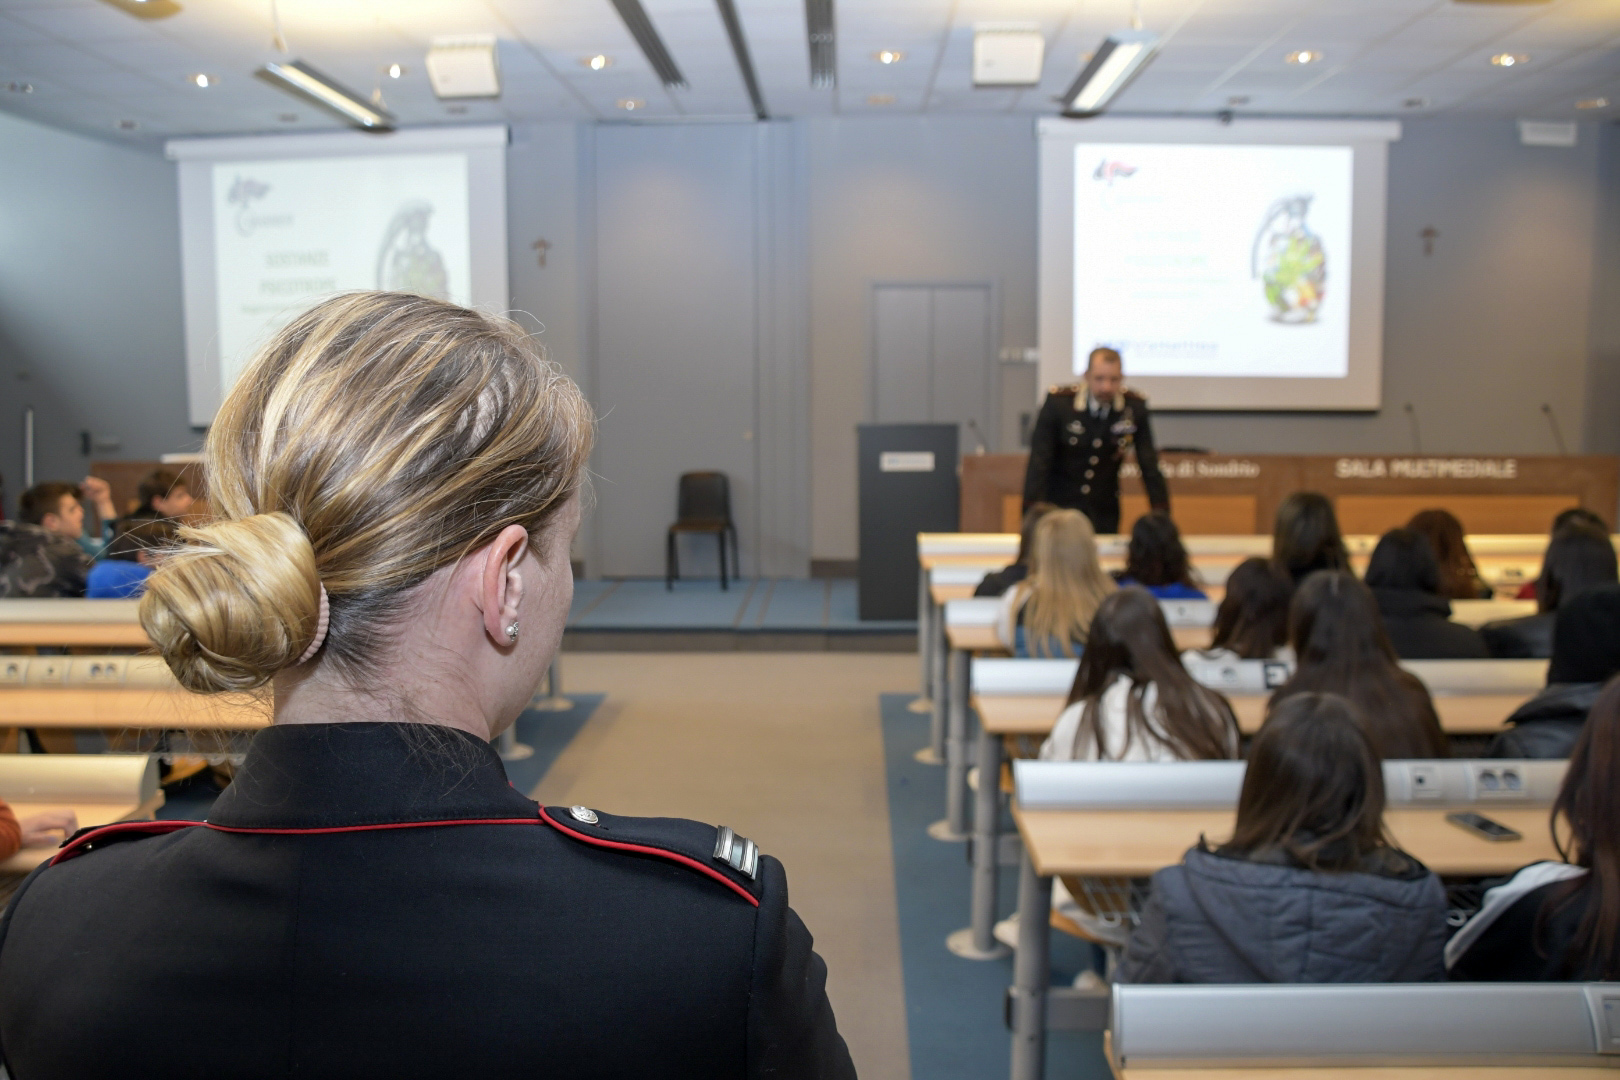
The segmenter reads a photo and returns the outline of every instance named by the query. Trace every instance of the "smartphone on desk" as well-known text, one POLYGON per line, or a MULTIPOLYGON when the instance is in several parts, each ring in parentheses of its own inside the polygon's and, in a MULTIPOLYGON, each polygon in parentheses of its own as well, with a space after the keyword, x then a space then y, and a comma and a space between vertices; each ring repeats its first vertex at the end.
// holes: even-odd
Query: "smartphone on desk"
POLYGON ((1445 815, 1447 821, 1488 841, 1515 841, 1523 839, 1522 833, 1483 815, 1473 812, 1456 812, 1445 815))

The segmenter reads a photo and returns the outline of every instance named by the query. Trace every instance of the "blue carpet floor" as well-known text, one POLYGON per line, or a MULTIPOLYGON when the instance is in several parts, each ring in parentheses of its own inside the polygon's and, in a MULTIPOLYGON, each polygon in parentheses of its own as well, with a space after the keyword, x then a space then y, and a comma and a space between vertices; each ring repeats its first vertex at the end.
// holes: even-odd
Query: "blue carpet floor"
POLYGON ((673 590, 667 590, 662 579, 578 580, 568 626, 574 630, 702 630, 744 632, 915 632, 915 620, 859 620, 857 581, 847 579, 757 579, 732 581, 728 590, 721 590, 717 579, 688 579, 674 582, 673 590))
MULTIPOLYGON (((886 771, 909 1035, 912 1080, 974 1080, 1007 1075, 1011 1042, 1004 1020, 1004 997, 1012 977, 1012 960, 970 961, 953 956, 945 947, 946 935, 968 924, 971 876, 963 844, 939 842, 926 835, 926 827, 943 814, 945 769, 917 762, 912 755, 928 741, 928 717, 911 713, 905 708, 914 695, 884 694, 881 699, 886 771)), ((1112 1075, 1102 1051, 1101 1034, 1067 1033, 1048 1036, 1047 1077, 1068 1080, 1108 1080, 1112 1075)), ((1076 940, 1055 934, 1052 962, 1054 982, 1068 983, 1090 962, 1087 950, 1076 940)), ((1002 869, 1000 915, 1016 910, 1016 868, 1002 869)))
MULTIPOLYGON (((574 708, 559 712, 544 712, 531 709, 522 713, 516 723, 518 741, 534 748, 534 754, 525 759, 505 762, 508 778, 517 790, 531 794, 556 759, 579 732, 604 699, 602 694, 569 695, 574 708)), ((167 790, 165 803, 156 814, 159 819, 204 820, 218 794, 205 771, 196 778, 167 790)))

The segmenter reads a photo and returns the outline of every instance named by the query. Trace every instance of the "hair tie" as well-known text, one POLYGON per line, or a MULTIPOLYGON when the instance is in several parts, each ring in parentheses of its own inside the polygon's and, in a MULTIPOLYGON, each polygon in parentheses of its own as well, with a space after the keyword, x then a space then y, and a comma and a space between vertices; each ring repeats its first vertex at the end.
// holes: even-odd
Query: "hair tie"
POLYGON ((327 635, 330 618, 330 609, 328 593, 323 584, 317 583, 320 590, 319 616, 314 635, 309 645, 293 666, 298 666, 307 662, 319 650, 327 635))

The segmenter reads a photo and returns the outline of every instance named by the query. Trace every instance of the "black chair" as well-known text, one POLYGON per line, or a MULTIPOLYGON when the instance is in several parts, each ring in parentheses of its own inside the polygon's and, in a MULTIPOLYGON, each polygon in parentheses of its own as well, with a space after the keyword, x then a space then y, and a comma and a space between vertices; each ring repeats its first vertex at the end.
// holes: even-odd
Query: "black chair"
POLYGON ((666 590, 672 590, 674 580, 679 577, 677 550, 677 533, 713 533, 719 542, 720 580, 722 589, 728 589, 726 541, 729 535, 735 574, 740 577, 740 554, 736 528, 731 516, 728 476, 719 472, 691 472, 680 476, 678 494, 678 519, 668 530, 666 541, 666 590))

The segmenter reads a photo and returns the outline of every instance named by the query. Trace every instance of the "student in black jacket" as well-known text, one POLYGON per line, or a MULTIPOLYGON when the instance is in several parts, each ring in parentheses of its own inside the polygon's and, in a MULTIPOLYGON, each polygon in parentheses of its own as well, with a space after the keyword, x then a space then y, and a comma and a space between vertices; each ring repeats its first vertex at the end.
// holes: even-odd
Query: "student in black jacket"
POLYGON ((730 829, 671 818, 626 818, 584 806, 539 806, 510 784, 490 742, 515 721, 558 647, 573 592, 569 556, 594 421, 582 394, 506 319, 403 293, 347 293, 319 303, 280 330, 237 381, 208 432, 207 481, 215 522, 180 532, 183 545, 150 576, 141 622, 181 684, 194 692, 250 691, 273 683, 274 724, 256 737, 235 780, 204 822, 132 822, 84 831, 21 887, 0 925, 0 1055, 18 1080, 172 1077, 288 1078, 598 1077, 844 1080, 855 1075, 825 993, 826 969, 789 900, 782 864, 730 829))
POLYGON ((1403 659, 1473 659, 1489 656, 1479 632, 1450 620, 1451 602, 1439 594, 1440 576, 1439 567, 1427 537, 1413 528, 1397 528, 1383 534, 1372 555, 1363 580, 1377 601, 1385 631, 1398 656, 1403 659))
POLYGON ((1611 679, 1600 695, 1575 746, 1551 816, 1554 841, 1564 861, 1528 865, 1506 883, 1486 892, 1481 910, 1452 937, 1445 950, 1450 977, 1461 980, 1524 981, 1564 980, 1611 981, 1620 978, 1620 681, 1611 679))
POLYGON ((1568 758, 1604 683, 1620 671, 1620 584, 1588 590, 1561 607, 1555 618, 1553 654, 1548 669, 1547 686, 1508 717, 1508 729, 1495 737, 1488 754, 1494 757, 1547 759, 1568 758))
POLYGON ((1552 654, 1555 615, 1560 606, 1588 589, 1620 581, 1620 572, 1611 538, 1601 526, 1595 527, 1582 518, 1574 518, 1555 530, 1544 555, 1541 572, 1534 584, 1538 613, 1518 618, 1490 622, 1481 627, 1481 633, 1492 656, 1499 658, 1549 658, 1552 654))
POLYGON ((1015 561, 1002 569, 986 574, 974 591, 974 597, 1000 597, 1011 588, 1028 577, 1034 548, 1034 535, 1036 527, 1045 515, 1057 509, 1055 505, 1044 502, 1036 502, 1024 514, 1020 531, 1020 540, 1015 561))

